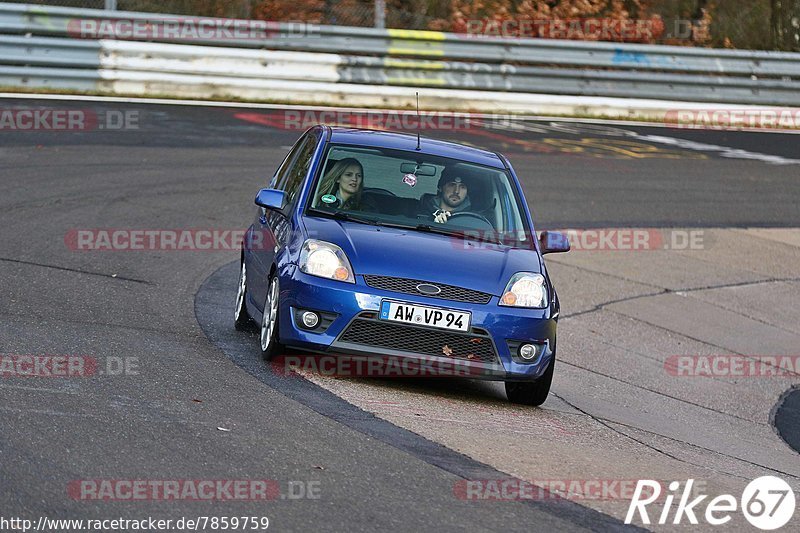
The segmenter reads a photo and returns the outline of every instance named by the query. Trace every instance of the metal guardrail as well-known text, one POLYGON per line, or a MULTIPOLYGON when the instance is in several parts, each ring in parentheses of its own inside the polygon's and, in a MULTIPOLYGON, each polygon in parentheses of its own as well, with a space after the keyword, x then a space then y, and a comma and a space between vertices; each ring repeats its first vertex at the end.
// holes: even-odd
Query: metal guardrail
POLYGON ((101 65, 99 59, 101 47, 98 41, 81 41, 65 39, 30 38, 26 37, 0 35, 0 63, 7 65, 33 65, 63 67, 76 67, 97 68, 101 65))
POLYGON ((65 89, 84 91, 93 91, 98 89, 99 74, 97 70, 45 68, 38 67, 34 68, 13 66, 0 66, 0 87, 40 88, 65 89))
POLYGON ((57 73, 53 68, 98 69, 98 79, 109 80, 119 73, 159 73, 181 75, 179 85, 192 84, 192 75, 198 84, 231 86, 231 79, 278 79, 313 82, 427 87, 489 91, 643 98, 771 105, 800 105, 800 54, 534 39, 471 38, 467 36, 428 31, 382 30, 333 26, 299 26, 295 24, 194 18, 218 33, 225 27, 261 28, 265 38, 247 39, 159 37, 156 42, 89 40, 76 38, 82 21, 107 21, 119 25, 125 21, 150 24, 160 36, 165 28, 187 17, 0 3, 0 83, 30 69, 29 85, 36 80, 54 80, 57 73), (34 69, 51 68, 46 76, 34 69))

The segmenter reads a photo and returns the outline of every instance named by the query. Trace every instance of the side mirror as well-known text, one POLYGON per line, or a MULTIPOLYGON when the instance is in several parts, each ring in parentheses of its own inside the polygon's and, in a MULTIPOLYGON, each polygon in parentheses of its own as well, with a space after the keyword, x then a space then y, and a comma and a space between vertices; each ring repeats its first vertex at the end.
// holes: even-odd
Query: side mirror
POLYGON ((265 188, 259 191, 255 199, 255 204, 259 206, 267 209, 282 210, 286 205, 286 195, 285 191, 265 188))
POLYGON ((561 253, 570 251, 570 245, 569 240, 566 234, 559 232, 543 231, 540 236, 539 240, 541 252, 542 254, 555 253, 561 253))

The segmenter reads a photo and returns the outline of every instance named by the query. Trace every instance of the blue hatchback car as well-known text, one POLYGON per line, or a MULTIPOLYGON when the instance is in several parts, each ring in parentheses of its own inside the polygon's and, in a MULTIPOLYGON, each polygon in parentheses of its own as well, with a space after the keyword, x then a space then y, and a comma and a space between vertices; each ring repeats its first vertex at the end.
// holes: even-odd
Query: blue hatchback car
POLYGON ((241 329, 254 322, 260 325, 260 347, 267 360, 289 347, 313 353, 359 356, 393 356, 423 364, 455 362, 470 370, 469 376, 504 381, 509 401, 538 406, 547 399, 554 370, 559 302, 542 258, 545 253, 569 251, 569 241, 561 233, 545 232, 536 240, 531 217, 518 180, 508 160, 500 154, 452 143, 399 133, 323 126, 308 129, 291 149, 265 189, 256 194, 257 216, 244 238, 235 311, 235 325, 241 329))

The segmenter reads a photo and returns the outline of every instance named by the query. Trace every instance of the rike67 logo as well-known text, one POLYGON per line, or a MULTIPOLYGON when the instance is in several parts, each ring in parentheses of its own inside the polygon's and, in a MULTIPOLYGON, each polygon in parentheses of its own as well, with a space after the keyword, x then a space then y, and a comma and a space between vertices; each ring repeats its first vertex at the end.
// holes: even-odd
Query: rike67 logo
MULTIPOLYGON (((659 525, 673 524, 678 525, 684 523, 683 519, 694 525, 699 523, 698 516, 704 518, 706 523, 715 526, 727 524, 732 518, 732 513, 741 512, 752 526, 762 530, 775 530, 784 526, 791 520, 794 514, 796 503, 795 495, 791 487, 782 479, 772 476, 764 476, 749 482, 738 501, 733 495, 725 494, 716 497, 707 502, 704 512, 701 513, 701 504, 710 496, 702 494, 692 499, 694 479, 688 479, 681 492, 681 482, 674 481, 669 484, 662 510, 657 519, 659 525), (677 498, 678 502, 673 514, 673 503, 677 498)), ((647 507, 662 498, 663 486, 656 480, 639 480, 626 515, 625 524, 631 524, 638 511, 640 521, 646 526, 652 523, 647 507)))

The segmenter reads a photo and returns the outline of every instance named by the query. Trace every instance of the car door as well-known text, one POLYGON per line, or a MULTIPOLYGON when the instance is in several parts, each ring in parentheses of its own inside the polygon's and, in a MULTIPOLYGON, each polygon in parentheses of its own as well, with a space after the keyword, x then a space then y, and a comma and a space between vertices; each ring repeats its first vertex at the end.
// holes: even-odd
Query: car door
MULTIPOLYGON (((267 213, 263 207, 257 206, 255 219, 249 228, 244 243, 245 254, 244 258, 248 274, 248 295, 252 298, 252 302, 258 310, 262 311, 267 289, 267 278, 269 270, 265 271, 264 254, 268 247, 274 254, 274 237, 270 231, 265 231, 265 225, 267 221, 267 213)), ((289 151, 266 186, 272 188, 278 188, 278 183, 282 181, 303 143, 305 136, 301 136, 289 151)), ((272 265, 271 261, 267 264, 272 265)))
POLYGON ((277 263, 276 256, 288 241, 291 224, 290 217, 304 179, 307 175, 319 140, 318 131, 311 130, 299 139, 271 180, 270 187, 287 192, 287 206, 283 211, 269 210, 259 207, 256 220, 251 227, 249 243, 248 272, 253 272, 256 279, 248 280, 248 285, 259 311, 262 311, 268 287, 268 277, 273 265, 277 263))

